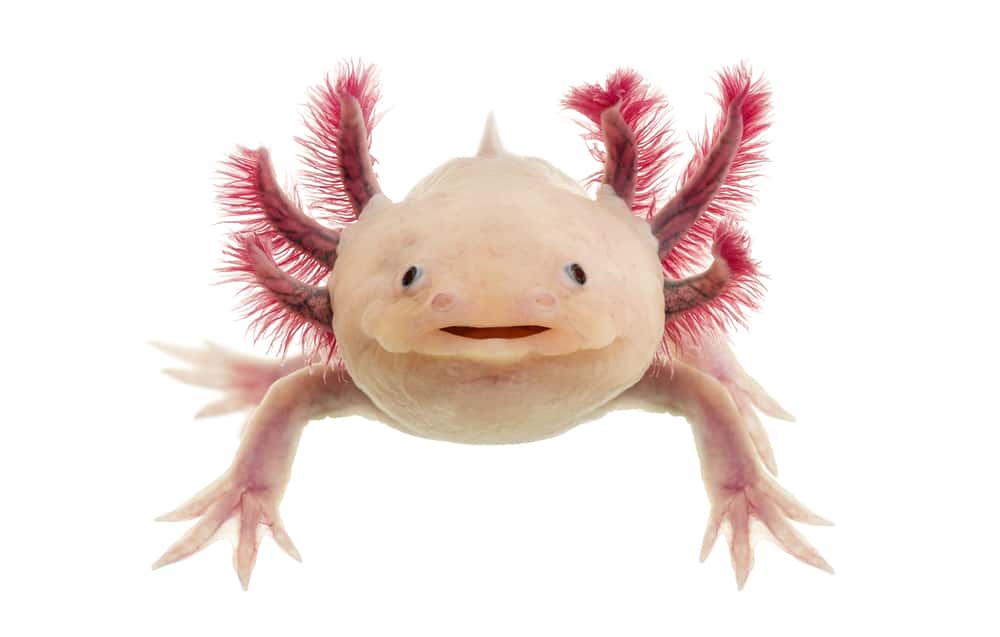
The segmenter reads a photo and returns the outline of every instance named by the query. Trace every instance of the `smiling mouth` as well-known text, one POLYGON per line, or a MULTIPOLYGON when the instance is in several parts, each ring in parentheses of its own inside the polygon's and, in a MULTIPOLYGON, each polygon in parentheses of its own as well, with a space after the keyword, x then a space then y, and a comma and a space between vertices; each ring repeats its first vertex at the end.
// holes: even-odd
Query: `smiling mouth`
POLYGON ((490 339, 494 338, 509 339, 516 339, 530 336, 544 332, 551 328, 534 325, 522 325, 517 326, 485 327, 481 328, 465 326, 449 326, 440 330, 450 334, 465 338, 478 339, 490 339))

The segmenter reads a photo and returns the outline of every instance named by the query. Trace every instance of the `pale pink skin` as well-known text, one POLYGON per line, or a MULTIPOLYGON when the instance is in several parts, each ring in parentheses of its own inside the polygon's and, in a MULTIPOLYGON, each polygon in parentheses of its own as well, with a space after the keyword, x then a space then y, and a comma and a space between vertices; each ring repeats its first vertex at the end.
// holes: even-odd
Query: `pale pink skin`
POLYGON ((691 423, 711 512, 700 557, 705 559, 721 529, 726 529, 738 587, 742 588, 753 564, 750 525, 756 519, 785 551, 818 569, 833 570, 788 521, 829 525, 776 484, 773 453, 756 411, 778 418, 792 419, 737 363, 723 337, 708 336, 699 349, 675 353, 672 365, 659 367, 653 360, 663 334, 664 300, 656 237, 606 185, 591 199, 574 181, 543 161, 511 155, 502 148, 491 118, 477 157, 453 160, 428 177, 397 205, 376 193, 359 221, 344 231, 329 286, 343 368, 331 370, 320 364, 304 367, 301 359, 277 363, 248 359, 213 346, 201 351, 160 346, 192 367, 170 372, 182 381, 223 390, 225 396, 202 412, 202 416, 255 407, 230 468, 207 488, 161 520, 201 519, 154 564, 154 568, 188 557, 214 540, 225 521, 235 517, 240 530, 233 562, 242 585, 247 588, 264 525, 289 556, 300 558, 277 513, 302 430, 310 420, 360 414, 414 435, 465 443, 515 443, 551 437, 616 409, 637 408, 683 416, 691 423), (527 337, 471 339, 442 331, 447 326, 496 327, 534 324, 550 329, 527 337), (585 286, 572 281, 563 269, 569 262, 581 263, 589 276, 585 286), (401 286, 400 277, 414 263, 423 273, 411 286, 401 286))

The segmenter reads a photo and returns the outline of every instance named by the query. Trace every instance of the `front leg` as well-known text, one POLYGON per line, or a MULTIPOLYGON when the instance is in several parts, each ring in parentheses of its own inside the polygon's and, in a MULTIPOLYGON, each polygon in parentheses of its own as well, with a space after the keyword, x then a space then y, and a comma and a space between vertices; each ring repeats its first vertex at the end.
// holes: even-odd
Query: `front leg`
POLYGON ((370 400, 345 376, 320 364, 302 369, 276 381, 270 388, 248 422, 235 458, 224 474, 191 499, 173 511, 157 518, 161 521, 179 521, 201 517, 199 521, 153 564, 154 569, 188 557, 211 543, 226 520, 235 519, 238 523, 238 539, 234 557, 234 565, 243 588, 247 588, 259 546, 258 525, 265 525, 280 547, 294 559, 301 559, 281 521, 278 509, 289 480, 294 457, 302 431, 310 420, 331 415, 346 415, 364 412, 371 408, 370 400))
POLYGON ((742 589, 753 565, 750 529, 752 521, 758 520, 782 549, 804 562, 832 574, 833 569, 788 521, 827 526, 831 523, 812 512, 781 487, 763 468, 740 411, 727 388, 711 376, 693 367, 675 361, 672 366, 650 370, 638 384, 630 390, 627 398, 646 407, 682 415, 690 422, 701 465, 701 471, 711 508, 700 556, 702 562, 708 556, 723 526, 727 527, 732 561, 738 588, 742 589))

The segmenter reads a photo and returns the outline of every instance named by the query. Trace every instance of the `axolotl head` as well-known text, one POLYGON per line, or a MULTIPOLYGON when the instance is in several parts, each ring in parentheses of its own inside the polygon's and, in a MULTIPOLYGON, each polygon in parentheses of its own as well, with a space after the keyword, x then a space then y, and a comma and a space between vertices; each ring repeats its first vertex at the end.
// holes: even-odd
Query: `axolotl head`
POLYGON ((380 195, 371 198, 359 220, 342 231, 336 264, 329 281, 338 346, 352 378, 385 411, 407 425, 431 428, 432 437, 496 438, 500 431, 518 429, 534 412, 545 417, 527 426, 540 435, 552 434, 637 381, 649 365, 662 338, 664 309, 661 265, 649 224, 631 213, 624 202, 606 185, 593 199, 574 181, 543 160, 511 154, 502 148, 491 117, 477 156, 450 160, 419 183, 402 201, 395 203, 380 195))
POLYGON ((266 149, 239 149, 224 164, 221 200, 228 215, 243 226, 231 235, 224 269, 248 289, 247 310, 258 336, 269 336, 285 351, 297 335, 312 352, 340 353, 349 376, 392 424, 417 435, 467 442, 517 442, 555 435, 588 417, 642 377, 661 344, 695 346, 700 335, 741 320, 743 308, 754 307, 761 291, 747 238, 730 212, 750 198, 744 183, 763 159, 760 135, 766 128, 769 91, 743 67, 724 71, 719 78, 721 113, 709 137, 697 147, 676 193, 654 215, 641 214, 655 205, 657 174, 671 157, 670 127, 657 117, 667 108, 634 71, 618 70, 604 84, 573 88, 563 103, 591 121, 590 138, 603 140, 604 175, 595 198, 547 162, 506 152, 490 117, 477 155, 449 161, 420 182, 401 202, 383 196, 368 151, 379 89, 371 67, 346 65, 337 79, 317 88, 307 121, 305 184, 312 193, 312 204, 342 222, 335 228, 319 222, 279 186, 266 149), (688 275, 710 241, 713 259, 705 271, 688 275))

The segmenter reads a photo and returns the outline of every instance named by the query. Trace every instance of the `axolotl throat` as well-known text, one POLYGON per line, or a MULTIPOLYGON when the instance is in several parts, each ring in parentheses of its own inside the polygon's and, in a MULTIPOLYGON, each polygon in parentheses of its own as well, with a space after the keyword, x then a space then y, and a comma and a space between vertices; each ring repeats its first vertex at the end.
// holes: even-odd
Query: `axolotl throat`
POLYGON ((234 229, 222 270, 246 288, 245 312, 259 337, 272 338, 285 362, 245 357, 210 344, 201 350, 159 345, 191 366, 167 371, 183 381, 224 390, 223 398, 203 409, 202 416, 252 409, 232 466, 202 492, 161 519, 199 521, 155 563, 154 568, 188 557, 214 539, 226 520, 236 519, 239 530, 234 564, 245 589, 255 562, 261 524, 291 557, 299 554, 277 514, 302 430, 311 419, 360 414, 418 436, 463 443, 517 443, 549 438, 618 408, 638 408, 684 416, 692 425, 711 511, 701 553, 704 560, 724 527, 741 589, 752 566, 750 523, 755 519, 784 550, 813 567, 833 571, 789 521, 828 525, 777 484, 774 454, 757 413, 790 420, 790 415, 745 372, 733 355, 724 332, 756 307, 763 290, 738 217, 751 200, 751 181, 764 158, 770 91, 746 66, 726 69, 718 76, 720 116, 697 145, 675 192, 661 205, 664 169, 675 157, 666 100, 631 70, 617 70, 604 83, 572 88, 563 103, 579 115, 601 168, 583 185, 543 160, 507 151, 491 114, 475 156, 452 159, 431 173, 396 203, 381 192, 369 151, 380 90, 373 67, 346 64, 314 92, 307 120, 301 179, 309 206, 278 186, 267 149, 238 149, 224 164, 220 201, 234 229), (304 348, 300 356, 286 356, 295 340, 304 348))

